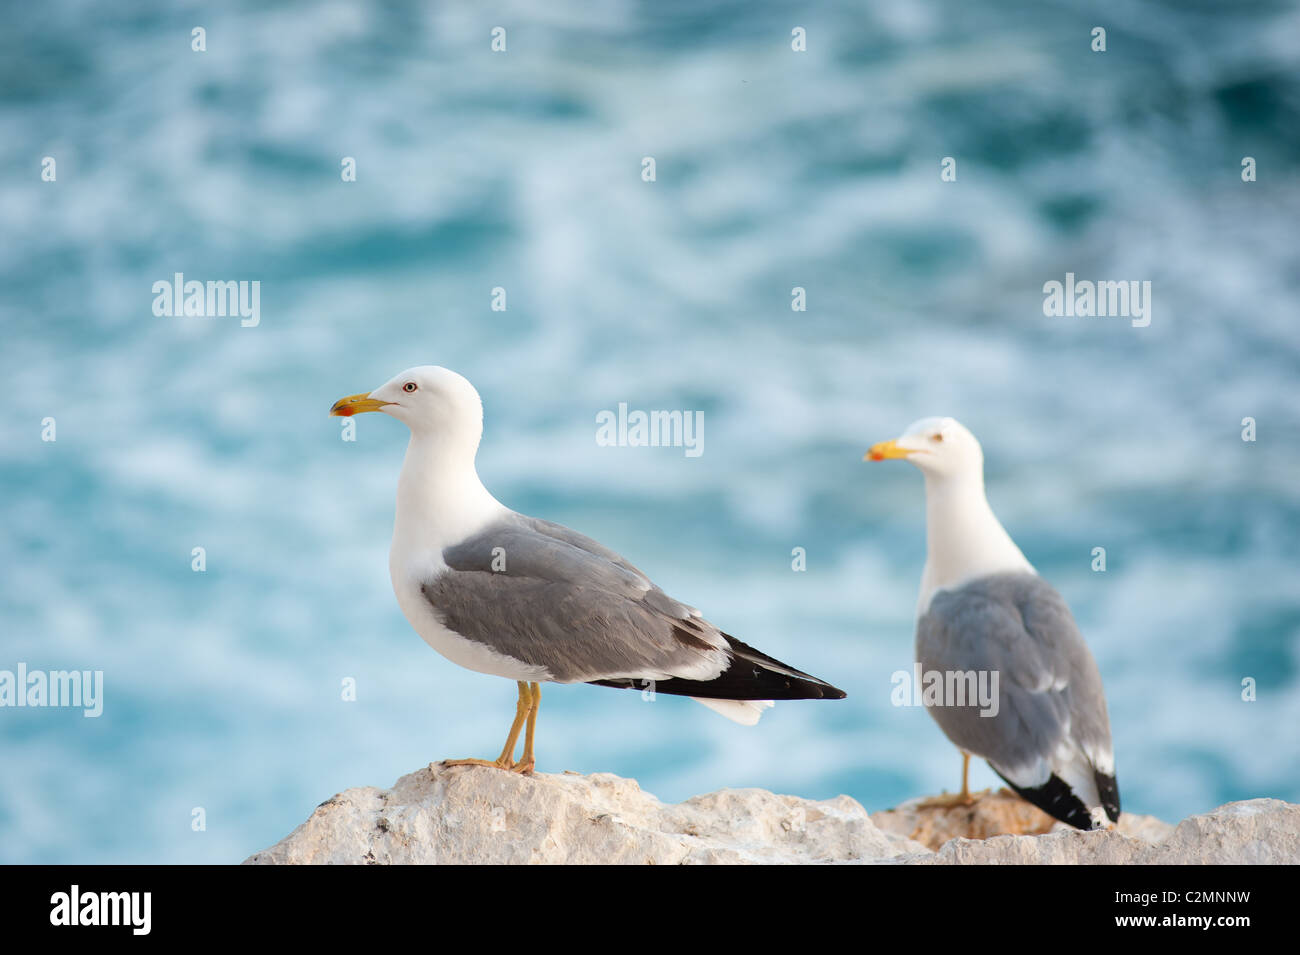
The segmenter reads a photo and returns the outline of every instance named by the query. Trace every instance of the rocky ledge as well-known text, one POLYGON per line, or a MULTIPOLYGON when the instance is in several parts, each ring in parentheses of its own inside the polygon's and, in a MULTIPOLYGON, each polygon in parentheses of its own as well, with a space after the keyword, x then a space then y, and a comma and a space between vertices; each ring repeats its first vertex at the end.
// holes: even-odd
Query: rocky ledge
POLYGON ((391 789, 352 788, 322 803, 305 822, 277 844, 248 858, 244 864, 504 864, 527 863, 613 864, 804 863, 915 864, 1291 864, 1300 863, 1300 805, 1264 798, 1232 803, 1172 826, 1150 817, 1125 814, 1116 830, 1084 833, 1060 825, 1006 791, 981 793, 971 806, 929 807, 920 799, 872 815, 847 795, 818 802, 756 789, 718 791, 674 804, 664 804, 630 780, 607 774, 518 775, 481 767, 436 764, 400 778, 391 789))

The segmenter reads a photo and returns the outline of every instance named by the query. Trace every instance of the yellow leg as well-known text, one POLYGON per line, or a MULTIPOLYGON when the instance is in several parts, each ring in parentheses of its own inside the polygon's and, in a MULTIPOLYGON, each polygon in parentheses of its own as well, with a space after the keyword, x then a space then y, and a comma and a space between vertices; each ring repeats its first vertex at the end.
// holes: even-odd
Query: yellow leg
POLYGON ((524 750, 520 762, 513 767, 516 772, 527 774, 531 774, 535 766, 534 751, 534 737, 541 696, 540 684, 532 683, 530 687, 531 693, 531 707, 527 716, 524 750))
POLYGON ((529 741, 525 752, 530 764, 527 770, 519 771, 531 771, 531 744, 532 730, 530 714, 535 714, 533 696, 528 683, 517 681, 519 695, 515 718, 500 756, 494 761, 479 759, 461 759, 444 761, 445 766, 474 765, 484 766, 507 770, 517 769, 513 759, 514 750, 525 721, 529 721, 529 741))
POLYGON ((962 786, 959 794, 945 794, 928 799, 919 804, 918 808, 927 809, 942 808, 946 809, 958 806, 969 806, 977 802, 969 791, 968 780, 970 754, 962 750, 963 759, 962 786))

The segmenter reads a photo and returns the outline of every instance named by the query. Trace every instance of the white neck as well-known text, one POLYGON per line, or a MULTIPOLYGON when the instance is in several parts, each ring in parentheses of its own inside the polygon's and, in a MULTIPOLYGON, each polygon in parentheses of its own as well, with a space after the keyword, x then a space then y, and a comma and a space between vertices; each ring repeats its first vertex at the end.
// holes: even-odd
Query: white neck
POLYGON ((996 573, 1011 571, 1035 573, 1033 568, 996 518, 986 498, 982 473, 967 476, 926 476, 927 561, 923 573, 917 615, 925 614, 936 591, 955 587, 974 579, 996 573))
POLYGON ((442 548, 460 541, 478 530, 506 510, 481 483, 474 465, 474 451, 427 434, 413 434, 408 445, 397 487, 396 511, 392 553, 410 556, 416 548, 440 552, 442 548))

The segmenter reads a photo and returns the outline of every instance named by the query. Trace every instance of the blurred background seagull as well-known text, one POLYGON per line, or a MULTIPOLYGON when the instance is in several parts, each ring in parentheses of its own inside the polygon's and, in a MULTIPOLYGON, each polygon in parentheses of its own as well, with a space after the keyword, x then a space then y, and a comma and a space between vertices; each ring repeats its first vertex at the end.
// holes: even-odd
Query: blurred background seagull
POLYGON ((483 421, 481 398, 467 379, 438 365, 406 370, 376 390, 339 399, 330 410, 337 417, 379 411, 405 422, 412 433, 398 481, 395 525, 390 553, 390 574, 399 605, 411 625, 430 646, 464 668, 516 680, 519 694, 515 718, 500 756, 493 760, 453 760, 450 764, 478 764, 526 773, 535 768, 534 735, 543 682, 585 683, 689 696, 740 724, 753 725, 775 699, 844 699, 844 692, 741 643, 703 619, 698 611, 671 598, 618 554, 563 526, 515 513, 496 500, 482 484, 474 467, 483 421), (521 760, 513 760, 521 730, 525 735, 521 760))
POLYGON ((927 550, 917 611, 916 653, 922 672, 999 674, 997 711, 985 716, 973 699, 960 706, 948 698, 926 708, 963 755, 962 789, 958 795, 930 802, 969 803, 968 775, 970 755, 982 756, 1019 795, 1053 816, 1081 829, 1101 828, 1118 821, 1120 809, 1106 701, 1098 668, 1063 598, 1038 575, 994 515, 985 495, 982 449, 972 433, 953 418, 926 418, 912 424, 900 438, 873 445, 866 456, 869 460, 905 459, 916 465, 925 477, 927 550))

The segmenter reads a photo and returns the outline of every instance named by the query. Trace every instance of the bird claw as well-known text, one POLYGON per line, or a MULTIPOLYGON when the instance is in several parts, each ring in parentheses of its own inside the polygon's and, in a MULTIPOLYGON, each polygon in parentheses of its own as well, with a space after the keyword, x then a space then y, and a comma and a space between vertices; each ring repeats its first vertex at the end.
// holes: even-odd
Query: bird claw
POLYGON ((925 800, 917 805, 917 809, 947 809, 959 807, 971 807, 978 801, 976 793, 960 793, 950 794, 946 793, 925 800))
POLYGON ((443 760, 442 765, 446 767, 465 766, 480 766, 508 771, 516 770, 516 766, 512 761, 492 760, 465 758, 466 759, 443 760))
POLYGON ((468 766, 479 766, 517 773, 521 775, 533 775, 535 768, 535 760, 530 758, 516 763, 512 760, 490 760, 470 758, 464 759, 442 760, 441 765, 445 767, 468 766))

